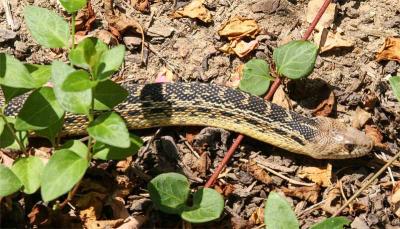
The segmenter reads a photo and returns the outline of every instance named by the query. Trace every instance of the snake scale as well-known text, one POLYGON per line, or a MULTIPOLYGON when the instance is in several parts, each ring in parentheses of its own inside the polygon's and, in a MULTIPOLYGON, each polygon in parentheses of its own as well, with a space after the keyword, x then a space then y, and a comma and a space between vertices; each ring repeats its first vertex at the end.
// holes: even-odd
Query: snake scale
MULTIPOLYGON (((306 155, 318 159, 342 159, 359 157, 368 154, 373 146, 372 140, 360 131, 331 118, 321 117, 309 118, 283 108, 273 103, 267 102, 260 98, 238 90, 212 84, 194 83, 157 83, 144 85, 129 83, 121 85, 128 90, 129 95, 125 101, 115 107, 115 111, 119 113, 126 121, 129 129, 139 129, 166 126, 209 126, 218 127, 243 134, 258 140, 284 149, 294 153, 306 155)), ((86 118, 79 115, 67 114, 62 134, 71 136, 85 134, 86 118)), ((20 99, 13 99, 5 110, 7 115, 15 116, 24 101, 20 99)), ((0 106, 2 101, 0 94, 0 106)))

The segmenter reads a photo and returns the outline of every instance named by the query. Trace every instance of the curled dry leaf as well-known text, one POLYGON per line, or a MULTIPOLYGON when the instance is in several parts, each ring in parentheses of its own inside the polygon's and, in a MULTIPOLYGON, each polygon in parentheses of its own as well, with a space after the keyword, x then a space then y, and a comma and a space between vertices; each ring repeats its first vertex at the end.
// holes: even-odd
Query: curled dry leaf
POLYGON ((320 46, 320 53, 326 52, 334 49, 343 48, 349 48, 353 47, 355 43, 354 41, 344 37, 337 32, 338 33, 331 33, 333 32, 326 30, 328 29, 323 29, 322 31, 315 35, 315 39, 314 40, 316 44, 320 46))
MULTIPOLYGON (((334 20, 336 15, 337 7, 335 3, 330 3, 328 7, 320 19, 316 27, 317 30, 320 31, 324 28, 329 28, 332 24, 334 20)), ((308 23, 311 23, 314 19, 325 0, 310 0, 308 4, 306 14, 306 19, 308 23)))
POLYGON ((306 178, 310 180, 323 187, 327 187, 331 186, 332 168, 332 164, 328 163, 325 168, 321 167, 302 167, 298 173, 297 175, 301 178, 306 178))
POLYGON ((241 64, 236 67, 234 72, 231 75, 230 79, 226 84, 226 86, 233 88, 238 88, 241 80, 243 76, 243 69, 245 65, 243 64, 241 64))
POLYGON ((245 56, 258 47, 258 42, 259 41, 255 40, 248 42, 246 42, 242 40, 238 41, 239 40, 234 40, 227 44, 226 44, 220 48, 217 48, 221 51, 228 54, 235 54, 240 57, 244 57, 245 56))
POLYGON ((272 103, 274 103, 283 107, 287 109, 292 109, 292 104, 289 98, 285 92, 282 85, 280 85, 274 94, 272 101, 272 103))
POLYGON ((77 36, 82 36, 86 34, 90 31, 91 31, 93 25, 96 19, 96 16, 93 9, 91 4, 89 0, 87 6, 87 7, 83 9, 78 11, 76 18, 75 27, 77 36))
POLYGON ((383 46, 378 52, 376 56, 376 61, 388 60, 392 60, 400 62, 400 38, 389 37, 385 39, 385 42, 383 46))
POLYGON ((208 10, 203 4, 205 0, 193 0, 193 1, 184 7, 183 9, 175 11, 172 15, 172 17, 177 18, 185 17, 196 18, 206 23, 208 23, 212 21, 212 17, 210 12, 208 10))
POLYGON ((308 201, 314 204, 317 202, 319 196, 320 188, 318 185, 314 185, 316 186, 306 187, 297 187, 293 189, 283 187, 282 191, 284 192, 286 196, 290 196, 300 198, 300 199, 308 201))
POLYGON ((383 136, 377 127, 369 125, 366 125, 365 128, 366 135, 370 137, 373 141, 374 142, 374 146, 387 149, 386 148, 388 147, 383 143, 382 144, 383 138, 383 136))
POLYGON ((254 38, 260 31, 260 29, 258 25, 255 20, 238 17, 232 17, 228 22, 223 25, 221 29, 219 29, 218 34, 221 36, 225 37, 230 40, 236 40, 240 39, 244 37, 250 37, 254 38))
POLYGON ((96 31, 96 35, 95 36, 101 40, 108 45, 109 45, 113 46, 118 44, 118 40, 113 34, 108 31, 104 30, 98 30, 100 31, 96 31))
POLYGON ((131 0, 131 5, 137 10, 143 12, 150 12, 150 5, 148 0, 131 0))
POLYGON ((162 67, 155 80, 156 83, 158 83, 173 82, 174 80, 174 75, 172 71, 166 67, 162 67))
POLYGON ((352 122, 352 126, 355 128, 359 129, 363 127, 371 118, 371 114, 370 113, 366 111, 361 108, 357 107, 357 108, 354 114, 353 115, 352 122))
POLYGON ((264 223, 264 208, 256 208, 256 209, 251 215, 249 219, 249 223, 253 225, 259 225, 264 223))
POLYGON ((337 186, 329 190, 326 197, 324 197, 325 201, 321 207, 323 210, 331 214, 334 214, 341 206, 341 201, 337 201, 341 199, 341 193, 339 188, 337 187, 338 185, 337 186))
POLYGON ((333 107, 335 103, 335 97, 333 91, 332 91, 327 99, 326 99, 321 103, 318 105, 316 109, 314 109, 313 114, 317 116, 322 116, 326 117, 330 115, 333 109, 333 107))
POLYGON ((248 172, 256 179, 260 181, 265 184, 270 184, 274 181, 272 179, 268 174, 268 173, 264 171, 264 169, 257 165, 258 164, 254 161, 250 160, 250 161, 246 163, 243 165, 244 169, 248 172))
POLYGON ((224 196, 227 197, 234 192, 235 189, 234 185, 228 183, 226 184, 216 184, 214 187, 215 190, 224 196))

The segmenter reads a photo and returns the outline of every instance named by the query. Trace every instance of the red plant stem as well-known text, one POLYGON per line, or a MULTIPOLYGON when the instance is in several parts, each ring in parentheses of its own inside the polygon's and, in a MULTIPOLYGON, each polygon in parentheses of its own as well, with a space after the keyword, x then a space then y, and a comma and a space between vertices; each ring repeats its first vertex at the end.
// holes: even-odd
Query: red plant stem
MULTIPOLYGON (((209 188, 209 187, 213 186, 219 175, 230 159, 236 150, 237 148, 244 138, 244 135, 240 134, 239 134, 220 163, 219 164, 217 168, 209 179, 205 185, 205 188, 209 188)), ((302 39, 303 40, 308 40, 312 32, 322 16, 331 2, 331 0, 325 0, 324 4, 322 5, 317 14, 305 33, 302 39)), ((268 101, 272 100, 272 98, 275 92, 280 85, 282 81, 281 77, 277 77, 271 86, 271 87, 267 94, 264 98, 267 102, 268 101)))

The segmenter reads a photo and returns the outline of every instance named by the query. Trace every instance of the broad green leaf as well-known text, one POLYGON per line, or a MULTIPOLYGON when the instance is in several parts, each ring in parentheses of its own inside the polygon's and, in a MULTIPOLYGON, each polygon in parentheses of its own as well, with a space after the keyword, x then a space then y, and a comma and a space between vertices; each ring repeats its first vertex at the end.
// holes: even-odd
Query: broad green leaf
POLYGON ((26 6, 24 10, 25 21, 28 28, 33 38, 41 45, 48 48, 59 48, 68 47, 68 44, 70 36, 69 26, 67 22, 61 17, 55 13, 47 9, 34 6, 26 6))
POLYGON ((74 69, 64 63, 58 61, 54 61, 52 65, 52 77, 51 79, 54 85, 54 92, 58 102, 64 110, 74 113, 81 114, 88 114, 91 104, 92 97, 92 93, 90 89, 82 91, 76 92, 67 92, 61 89, 64 82, 70 73, 74 72, 74 69))
POLYGON ((120 103, 125 100, 128 95, 128 94, 127 90, 118 84, 110 80, 105 80, 107 81, 102 81, 98 83, 94 89, 94 106, 95 110, 110 110, 120 103))
POLYGON ((240 81, 239 88, 244 91, 257 96, 260 96, 266 93, 270 85, 270 81, 274 79, 270 75, 269 70, 269 66, 267 62, 261 59, 253 59, 246 63, 243 70, 243 77, 240 81))
POLYGON ((267 229, 299 229, 299 224, 295 215, 288 202, 276 192, 271 192, 267 198, 266 205, 264 211, 264 222, 267 229))
POLYGON ((75 153, 81 157, 87 159, 88 157, 88 148, 85 144, 78 140, 69 140, 61 146, 61 149, 67 149, 75 153))
POLYGON ((96 81, 92 81, 91 82, 89 73, 83 70, 78 70, 74 72, 70 73, 62 85, 62 90, 66 91, 67 92, 75 92, 84 91, 88 89, 90 89, 96 85, 96 81))
POLYGON ((287 77, 291 79, 297 79, 308 76, 312 72, 317 56, 318 51, 318 47, 312 43, 308 41, 292 41, 288 43, 275 49, 273 53, 273 58, 275 62, 278 73, 287 77))
POLYGON ((86 6, 87 2, 87 0, 59 0, 61 4, 66 10, 67 12, 72 14, 73 13, 81 9, 86 6))
POLYGON ((43 87, 37 90, 30 94, 17 116, 15 127, 18 130, 37 130, 44 129, 58 122, 62 119, 64 115, 64 111, 57 101, 52 88, 43 87))
POLYGON ((44 129, 34 131, 36 132, 34 133, 40 136, 47 138, 52 144, 54 148, 56 146, 56 142, 55 139, 62 129, 64 122, 64 116, 56 122, 51 124, 50 126, 44 129))
POLYGON ((390 78, 389 77, 389 82, 392 88, 393 92, 399 102, 400 100, 400 76, 394 76, 390 78))
POLYGON ((1 117, 0 119, 0 135, 1 135, 4 129, 5 125, 5 123, 3 119, 1 117))
POLYGON ((325 219, 325 220, 310 227, 310 229, 343 229, 345 225, 349 225, 351 221, 349 220, 345 217, 339 216, 341 217, 334 217, 325 219))
POLYGON ((23 88, 28 89, 40 87, 40 86, 35 80, 29 73, 25 66, 19 61, 13 57, 7 54, 0 53, 0 85, 2 85, 14 88, 23 88))
POLYGON ((8 168, 0 164, 0 196, 3 197, 7 196, 16 192, 22 187, 22 183, 21 182, 15 174, 8 168))
POLYGON ((72 64, 85 69, 93 71, 95 70, 95 67, 99 61, 101 56, 104 52, 108 50, 108 48, 106 44, 100 40, 96 38, 92 37, 88 38, 86 38, 79 43, 69 54, 69 58, 72 64))
MULTIPOLYGON (((4 124, 4 128, 1 134, 0 135, 0 148, 5 148, 17 150, 21 150, 19 145, 11 131, 8 127, 8 126, 4 124)), ((10 127, 14 130, 17 137, 22 142, 24 146, 27 146, 28 142, 28 135, 26 131, 15 131, 14 125, 15 123, 15 119, 11 117, 7 117, 7 120, 10 125, 10 127)))
POLYGON ((38 157, 34 157, 30 156, 30 157, 21 158, 16 161, 13 165, 11 169, 14 173, 19 179, 23 185, 23 187, 22 191, 28 194, 31 194, 35 192, 39 189, 40 185, 41 176, 44 168, 44 164, 43 163, 38 157))
POLYGON ((30 73, 32 77, 37 83, 37 84, 41 86, 45 84, 50 80, 51 76, 51 65, 44 65, 30 64, 26 63, 25 66, 30 73))
POLYGON ((179 214, 185 209, 187 200, 189 195, 189 183, 186 177, 180 174, 176 173, 164 173, 152 179, 148 184, 148 190, 150 194, 150 197, 156 207, 162 211, 166 213, 173 214, 179 214))
POLYGON ((122 63, 124 59, 125 50, 125 46, 121 45, 118 45, 118 46, 104 52, 101 56, 99 61, 96 66, 96 70, 94 75, 100 80, 105 80, 110 76, 116 71, 118 70, 122 63))
POLYGON ((25 93, 31 90, 32 89, 16 88, 9 87, 2 85, 1 84, 1 89, 3 93, 4 97, 6 103, 10 102, 12 99, 25 93))
POLYGON ((130 145, 129 133, 124 121, 117 113, 113 112, 109 112, 101 115, 92 122, 88 126, 87 130, 90 136, 99 141, 109 145, 121 148, 128 148, 130 145))
POLYGON ((94 144, 93 149, 94 152, 93 157, 94 159, 111 160, 122 160, 137 153, 140 148, 143 144, 143 142, 141 138, 132 134, 130 136, 130 147, 128 148, 119 148, 108 145, 105 144, 98 141, 94 144))
POLYGON ((58 150, 54 153, 45 167, 42 175, 41 184, 41 191, 42 199, 47 202, 55 199, 71 190, 76 183, 82 178, 84 174, 89 165, 88 160, 83 158, 72 151, 66 149, 58 150))
POLYGON ((184 210, 181 215, 182 218, 187 221, 193 223, 202 223, 211 221, 219 218, 224 209, 224 200, 222 196, 218 192, 213 189, 207 188, 203 188, 194 193, 193 199, 193 206, 184 210))

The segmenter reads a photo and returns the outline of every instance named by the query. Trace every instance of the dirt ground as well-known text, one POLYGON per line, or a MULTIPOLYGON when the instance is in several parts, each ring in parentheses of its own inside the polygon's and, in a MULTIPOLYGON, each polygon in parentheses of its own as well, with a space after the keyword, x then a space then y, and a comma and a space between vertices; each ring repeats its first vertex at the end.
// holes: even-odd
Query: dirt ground
MULTIPOLYGON (((301 224, 301 228, 305 228, 330 216, 349 198, 392 156, 399 150, 400 109, 387 80, 390 75, 400 75, 400 64, 395 61, 376 61, 376 54, 382 46, 386 38, 400 35, 400 0, 337 0, 337 14, 328 29, 345 41, 346 45, 323 52, 317 58, 315 70, 307 79, 295 81, 285 81, 273 100, 311 118, 323 103, 331 103, 332 110, 328 115, 361 129, 369 131, 376 135, 381 145, 366 157, 341 161, 316 160, 292 154, 246 137, 215 187, 226 199, 224 215, 216 222, 194 226, 196 228, 258 228, 262 223, 264 202, 270 191, 276 191, 285 195, 295 210, 301 224), (280 176, 267 172, 264 167, 275 170, 280 176)), ((141 37, 134 25, 122 34, 119 40, 110 36, 110 25, 105 16, 110 1, 92 0, 95 19, 91 28, 77 35, 77 40, 89 35, 110 39, 109 43, 119 42, 126 45, 127 49, 123 70, 114 78, 119 81, 132 80, 139 83, 153 83, 162 71, 173 72, 173 81, 198 81, 212 84, 231 85, 237 75, 238 66, 253 58, 262 58, 271 63, 273 49, 290 40, 301 39, 309 24, 306 19, 308 0, 207 0, 204 4, 212 16, 212 21, 208 23, 187 17, 175 18, 171 16, 174 11, 187 5, 190 1, 150 1, 150 12, 140 12, 128 0, 115 0, 111 5, 115 15, 123 15, 130 20, 134 20, 143 27, 145 38, 144 61, 141 60, 141 37), (218 35, 218 30, 233 16, 254 19, 262 30, 255 38, 259 44, 255 50, 243 58, 217 51, 228 41, 218 35)), ((134 228, 132 222, 144 223, 142 228, 191 228, 178 217, 167 215, 154 209, 146 190, 146 183, 159 173, 175 171, 185 174, 190 180, 192 189, 203 185, 221 159, 237 134, 214 128, 181 127, 134 132, 144 137, 145 144, 137 156, 118 162, 97 162, 92 165, 70 207, 62 212, 54 213, 46 204, 41 202, 38 194, 29 196, 15 195, 4 200, 1 206, 0 227, 40 226, 87 227, 95 228, 124 226, 134 228), (195 156, 194 151, 200 152, 200 159, 195 156)), ((348 208, 340 214, 351 220, 351 228, 400 228, 400 213, 398 204, 391 200, 400 175, 399 161, 381 176, 348 208)), ((49 64, 54 60, 67 60, 65 50, 42 48, 32 40, 23 21, 23 7, 30 4, 48 8, 69 19, 56 0, 9 0, 14 26, 14 30, 7 21, 4 6, 0 6, 0 51, 16 56, 19 60, 39 64, 49 64)), ((45 144, 34 149, 41 152, 50 151, 45 144)), ((315 32, 311 39, 318 40, 315 32)))

